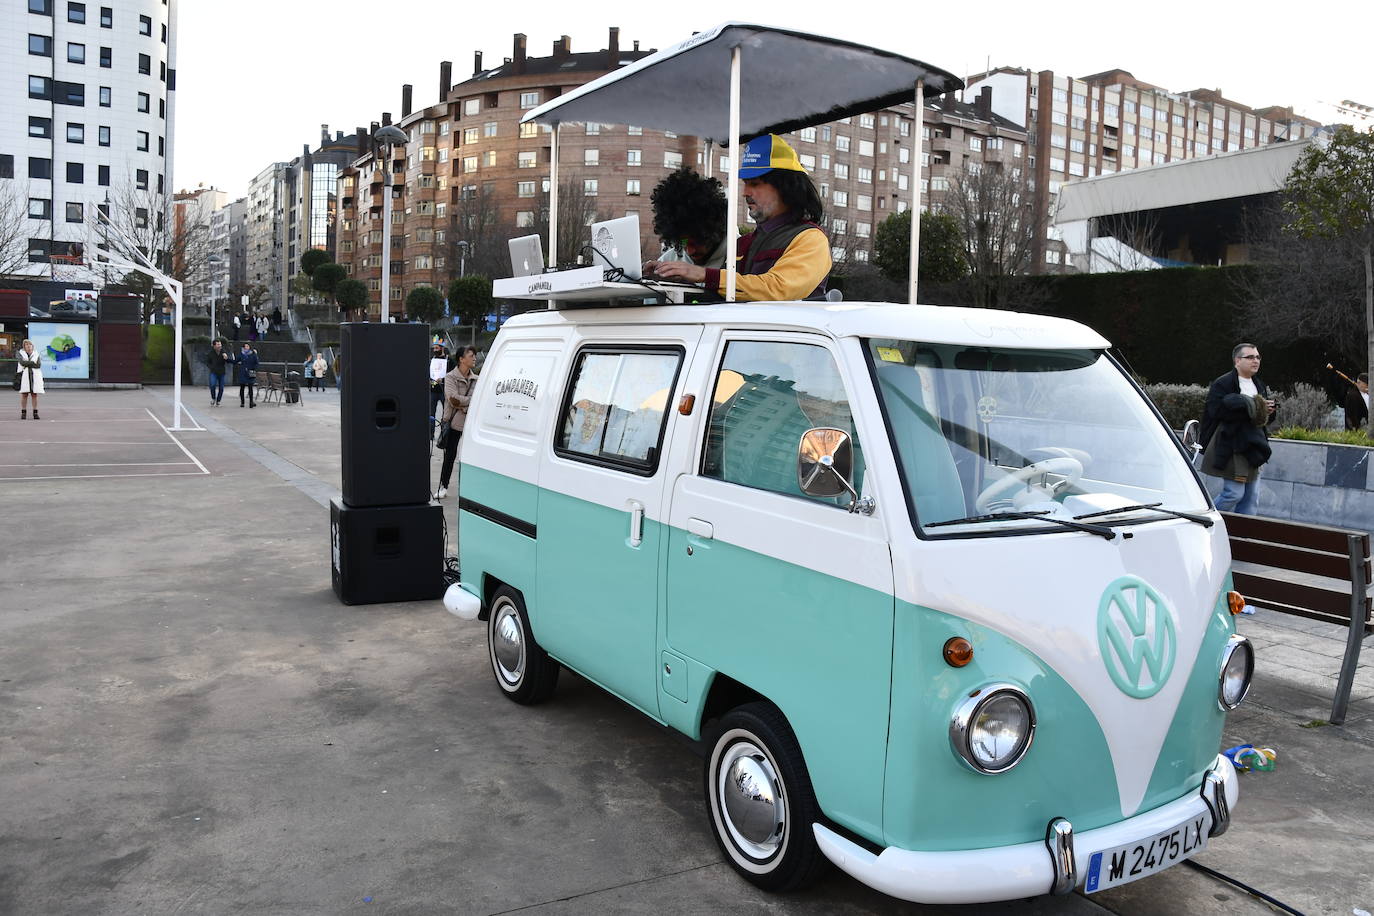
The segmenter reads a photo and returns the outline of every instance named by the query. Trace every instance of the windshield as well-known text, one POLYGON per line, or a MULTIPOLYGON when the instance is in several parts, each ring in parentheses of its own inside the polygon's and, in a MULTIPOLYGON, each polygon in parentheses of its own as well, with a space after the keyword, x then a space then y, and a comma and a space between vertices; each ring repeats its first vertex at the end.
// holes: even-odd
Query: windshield
POLYGON ((1091 524, 1104 525, 1171 518, 1159 509, 1189 512, 1207 511, 1207 499, 1173 438, 1129 380, 1103 353, 1093 350, 1025 350, 872 338, 866 342, 910 503, 923 533, 932 536, 1063 531, 1062 521, 1091 516, 1091 524))

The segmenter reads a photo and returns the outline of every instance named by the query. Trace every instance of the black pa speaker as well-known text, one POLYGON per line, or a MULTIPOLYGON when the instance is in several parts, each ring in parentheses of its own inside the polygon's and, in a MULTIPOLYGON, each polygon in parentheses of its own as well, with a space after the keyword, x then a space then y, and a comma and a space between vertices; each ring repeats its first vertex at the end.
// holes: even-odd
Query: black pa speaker
POLYGON ((356 508, 345 505, 336 499, 331 501, 331 577, 333 589, 343 603, 351 605, 441 598, 445 592, 443 522, 442 507, 436 503, 405 506, 356 508))
POLYGON ((429 327, 424 324, 345 323, 341 325, 341 361, 344 374, 341 399, 342 493, 344 503, 350 507, 427 504, 430 497, 429 416, 429 327))

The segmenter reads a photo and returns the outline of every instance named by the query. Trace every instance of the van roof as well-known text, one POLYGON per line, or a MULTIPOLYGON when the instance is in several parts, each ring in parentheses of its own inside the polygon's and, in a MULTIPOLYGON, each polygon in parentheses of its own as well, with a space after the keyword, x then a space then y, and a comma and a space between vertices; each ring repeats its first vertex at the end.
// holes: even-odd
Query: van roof
POLYGON ((886 337, 940 343, 980 345, 1014 348, 1070 348, 1105 349, 1111 343, 1087 326, 1066 319, 1018 312, 945 306, 876 303, 771 302, 767 303, 726 303, 710 305, 661 305, 531 311, 512 318, 506 324, 512 328, 561 326, 714 324, 740 328, 763 328, 819 331, 834 337, 886 337))

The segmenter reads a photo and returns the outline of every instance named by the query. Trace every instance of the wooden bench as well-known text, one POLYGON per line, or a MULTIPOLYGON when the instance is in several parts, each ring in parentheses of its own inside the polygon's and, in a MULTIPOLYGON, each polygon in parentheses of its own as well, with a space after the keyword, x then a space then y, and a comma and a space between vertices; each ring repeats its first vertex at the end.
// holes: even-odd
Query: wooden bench
POLYGON ((1270 570, 1322 577, 1327 583, 1308 583, 1260 571, 1233 572, 1235 587, 1252 606, 1348 627, 1348 638, 1330 718, 1332 725, 1344 723, 1363 638, 1374 631, 1369 593, 1371 571, 1369 534, 1361 531, 1223 512, 1233 560, 1263 566, 1270 570))

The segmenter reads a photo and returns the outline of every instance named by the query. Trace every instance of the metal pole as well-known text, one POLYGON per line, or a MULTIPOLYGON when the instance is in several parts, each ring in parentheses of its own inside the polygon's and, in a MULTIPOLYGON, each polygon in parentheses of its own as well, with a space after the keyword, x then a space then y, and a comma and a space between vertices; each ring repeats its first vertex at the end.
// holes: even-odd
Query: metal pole
POLYGON ((726 240, 727 245, 726 284, 726 302, 734 302, 736 290, 736 264, 734 258, 735 243, 738 236, 739 171, 741 158, 740 139, 740 75, 741 53, 740 46, 732 47, 730 70, 729 98, 730 166, 728 173, 727 215, 726 240))
POLYGON ((909 258, 909 304, 918 304, 918 280, 921 188, 924 117, 924 79, 917 79, 915 93, 915 122, 913 130, 912 185, 911 240, 909 258))
POLYGON ((387 323, 389 319, 391 235, 393 202, 392 193, 392 168, 393 146, 388 143, 383 145, 385 170, 383 226, 381 273, 381 293, 380 316, 382 323, 387 323))
POLYGON ((183 284, 164 276, 158 277, 170 293, 174 304, 174 347, 173 362, 174 384, 174 415, 171 430, 181 430, 182 398, 182 378, 181 365, 183 341, 183 284))
POLYGON ((551 151, 549 205, 549 251, 547 256, 549 265, 556 268, 558 264, 558 206, 559 200, 558 171, 558 136, 560 125, 554 123, 551 127, 551 151))

